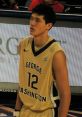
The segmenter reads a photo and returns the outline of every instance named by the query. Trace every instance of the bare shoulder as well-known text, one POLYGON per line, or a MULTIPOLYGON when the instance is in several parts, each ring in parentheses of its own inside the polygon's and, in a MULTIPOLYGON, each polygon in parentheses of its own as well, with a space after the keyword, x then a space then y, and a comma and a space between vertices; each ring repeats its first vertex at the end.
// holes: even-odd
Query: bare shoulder
POLYGON ((30 37, 25 37, 21 39, 20 40, 19 45, 18 43, 17 48, 18 54, 20 54, 21 46, 25 46, 30 42, 32 41, 32 37, 28 36, 30 37))
POLYGON ((67 70, 67 63, 66 56, 64 52, 64 51, 61 50, 59 51, 54 54, 53 60, 52 64, 53 62, 53 69, 55 73, 59 73, 65 70, 66 72, 67 70))
POLYGON ((53 63, 57 64, 63 62, 67 61, 66 60, 66 56, 64 51, 60 50, 61 51, 56 52, 53 57, 53 63))

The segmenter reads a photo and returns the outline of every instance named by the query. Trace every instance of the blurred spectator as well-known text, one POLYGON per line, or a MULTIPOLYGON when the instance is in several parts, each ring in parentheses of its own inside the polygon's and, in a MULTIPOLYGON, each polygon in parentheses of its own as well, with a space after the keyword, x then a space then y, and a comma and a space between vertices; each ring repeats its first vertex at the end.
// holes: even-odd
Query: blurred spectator
POLYGON ((28 10, 32 11, 33 8, 39 4, 44 2, 44 0, 32 0, 28 7, 28 10))
POLYGON ((9 0, 10 2, 10 8, 16 10, 20 9, 19 8, 18 3, 16 0, 9 0))
POLYGON ((15 0, 0 0, 0 8, 5 9, 11 9, 18 10, 19 9, 17 3, 17 1, 15 0))
POLYGON ((32 0, 29 6, 28 5, 28 10, 30 10, 30 11, 37 5, 41 3, 48 4, 53 8, 55 12, 59 13, 64 12, 64 5, 60 2, 57 0, 32 0))
POLYGON ((26 10, 27 11, 29 5, 31 1, 32 0, 17 0, 18 6, 19 6, 19 10, 26 10))
POLYGON ((65 5, 64 3, 65 8, 64 9, 64 13, 75 14, 82 14, 82 0, 76 0, 72 1, 66 1, 65 5))
POLYGON ((28 0, 17 0, 19 6, 25 6, 27 1, 30 1, 28 0))
POLYGON ((0 0, 0 8, 8 8, 8 5, 9 3, 8 0, 6 4, 5 0, 0 0))

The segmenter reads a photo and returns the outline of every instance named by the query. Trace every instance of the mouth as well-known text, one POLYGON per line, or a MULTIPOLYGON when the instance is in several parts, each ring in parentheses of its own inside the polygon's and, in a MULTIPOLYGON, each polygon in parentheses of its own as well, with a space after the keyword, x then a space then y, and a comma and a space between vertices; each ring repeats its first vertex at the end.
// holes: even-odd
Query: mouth
POLYGON ((34 28, 30 28, 30 32, 34 32, 36 30, 34 28))

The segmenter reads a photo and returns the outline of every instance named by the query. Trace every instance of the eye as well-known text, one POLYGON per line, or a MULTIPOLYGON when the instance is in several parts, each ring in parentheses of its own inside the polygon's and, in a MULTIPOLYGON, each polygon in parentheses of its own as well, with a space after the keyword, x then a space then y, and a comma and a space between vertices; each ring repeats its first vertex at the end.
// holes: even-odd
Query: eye
POLYGON ((38 18, 34 17, 30 17, 30 21, 40 22, 42 21, 38 18))
POLYGON ((30 20, 34 20, 34 18, 32 17, 30 17, 30 20))
POLYGON ((36 22, 40 22, 42 21, 38 18, 36 18, 35 20, 36 22))

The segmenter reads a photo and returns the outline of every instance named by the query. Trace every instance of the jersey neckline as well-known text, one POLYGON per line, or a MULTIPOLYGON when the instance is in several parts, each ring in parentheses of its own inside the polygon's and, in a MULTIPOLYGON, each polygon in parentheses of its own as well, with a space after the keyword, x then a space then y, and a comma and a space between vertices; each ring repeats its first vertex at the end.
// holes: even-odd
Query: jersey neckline
POLYGON ((36 56, 38 55, 47 49, 52 43, 56 41, 55 39, 54 41, 54 39, 50 41, 44 46, 38 50, 37 51, 35 50, 34 39, 32 41, 32 51, 35 57, 36 56))

